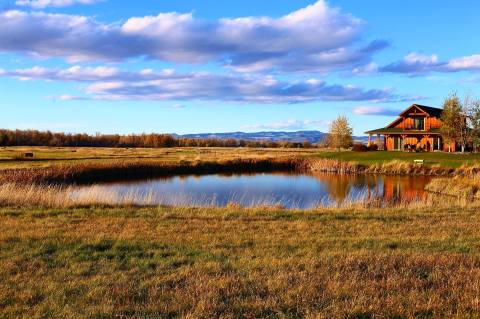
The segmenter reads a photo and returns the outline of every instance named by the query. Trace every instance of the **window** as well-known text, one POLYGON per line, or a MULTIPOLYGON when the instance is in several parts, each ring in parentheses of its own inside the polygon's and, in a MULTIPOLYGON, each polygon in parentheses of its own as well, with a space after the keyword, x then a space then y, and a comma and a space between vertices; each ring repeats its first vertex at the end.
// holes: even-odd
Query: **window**
POLYGON ((433 140, 433 149, 436 150, 440 150, 442 149, 441 138, 439 137, 434 137, 433 140))
POLYGON ((401 150, 403 145, 402 146, 403 142, 403 141, 401 137, 394 137, 394 150, 401 150))
POLYGON ((411 129, 418 130, 424 130, 424 117, 413 117, 413 123, 414 121, 413 128, 411 129))

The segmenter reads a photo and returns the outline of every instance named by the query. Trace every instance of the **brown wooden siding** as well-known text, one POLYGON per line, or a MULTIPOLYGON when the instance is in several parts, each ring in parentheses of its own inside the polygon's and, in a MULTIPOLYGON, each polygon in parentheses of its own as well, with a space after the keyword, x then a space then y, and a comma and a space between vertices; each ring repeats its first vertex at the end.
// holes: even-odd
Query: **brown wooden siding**
MULTIPOLYGON (((424 124, 425 131, 426 131, 433 129, 439 129, 441 124, 439 119, 435 117, 427 117, 425 120, 425 126, 424 124)), ((405 117, 397 123, 394 127, 407 130, 412 129, 414 125, 414 121, 412 117, 405 117)))

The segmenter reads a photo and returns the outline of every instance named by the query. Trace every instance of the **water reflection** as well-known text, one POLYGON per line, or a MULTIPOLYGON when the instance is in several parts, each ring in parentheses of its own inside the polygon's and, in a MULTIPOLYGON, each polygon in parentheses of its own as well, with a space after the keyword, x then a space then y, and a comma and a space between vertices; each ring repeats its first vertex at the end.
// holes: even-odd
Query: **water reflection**
POLYGON ((343 201, 352 199, 352 195, 360 195, 353 199, 363 199, 361 198, 371 199, 380 198, 386 201, 397 201, 402 200, 407 201, 426 197, 425 187, 430 181, 432 177, 418 176, 375 175, 319 174, 315 174, 314 178, 326 185, 327 191, 330 198, 338 203, 343 201))
POLYGON ((110 202, 125 203, 126 199, 137 204, 189 205, 204 206, 225 206, 232 201, 244 206, 273 205, 281 205, 288 208, 310 208, 318 206, 334 206, 350 201, 355 201, 369 199, 380 199, 389 202, 403 200, 407 201, 426 196, 424 188, 431 178, 419 176, 410 177, 404 176, 370 175, 318 174, 313 175, 303 174, 267 173, 257 174, 237 174, 191 175, 135 181, 129 181, 82 186, 75 190, 71 196, 75 198, 87 197, 93 194, 104 196, 110 202))

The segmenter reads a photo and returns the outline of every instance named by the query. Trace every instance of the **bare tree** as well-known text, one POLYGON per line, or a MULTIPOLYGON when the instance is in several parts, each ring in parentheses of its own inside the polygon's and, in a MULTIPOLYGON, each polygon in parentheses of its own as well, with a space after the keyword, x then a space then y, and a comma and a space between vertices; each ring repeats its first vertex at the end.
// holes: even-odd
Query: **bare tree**
POLYGON ((329 131, 329 140, 330 146, 339 150, 342 148, 347 148, 353 145, 353 140, 352 135, 353 131, 346 116, 340 116, 331 123, 329 131))

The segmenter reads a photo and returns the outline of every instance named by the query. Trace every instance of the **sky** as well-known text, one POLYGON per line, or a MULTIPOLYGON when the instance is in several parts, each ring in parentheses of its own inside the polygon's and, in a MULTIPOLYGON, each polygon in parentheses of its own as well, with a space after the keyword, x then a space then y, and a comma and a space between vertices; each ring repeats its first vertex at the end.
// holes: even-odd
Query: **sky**
POLYGON ((329 123, 339 115, 347 115, 357 136, 365 131, 385 126, 402 110, 414 103, 440 107, 445 97, 452 92, 480 96, 480 44, 478 40, 480 1, 470 0, 391 0, 329 0, 264 0, 260 1, 178 0, 174 1, 148 0, 125 1, 115 0, 0 0, 0 128, 49 130, 58 132, 113 133, 179 133, 328 130, 329 123))

